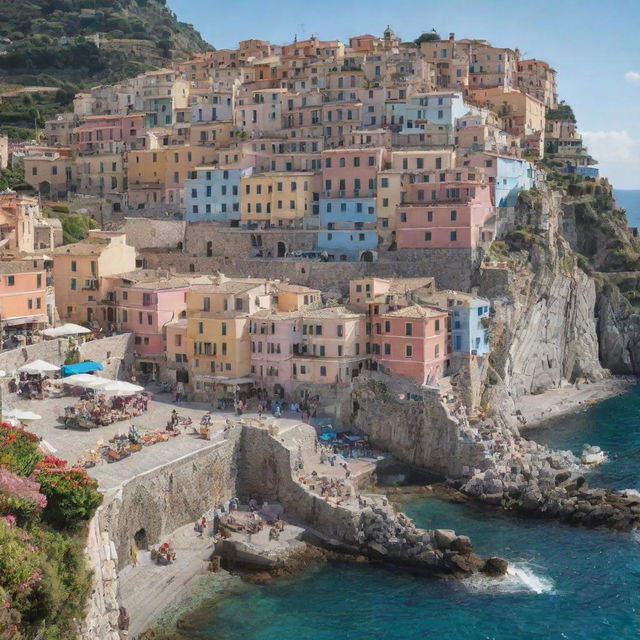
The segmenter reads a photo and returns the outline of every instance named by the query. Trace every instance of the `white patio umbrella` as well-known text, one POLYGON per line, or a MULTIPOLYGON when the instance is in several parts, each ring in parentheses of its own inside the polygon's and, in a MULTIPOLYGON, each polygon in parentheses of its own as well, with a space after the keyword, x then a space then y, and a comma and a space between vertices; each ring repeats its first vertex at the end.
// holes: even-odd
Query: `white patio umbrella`
POLYGON ((23 372, 28 374, 49 373, 57 371, 61 368, 58 366, 42 360, 36 360, 36 361, 26 364, 22 366, 18 369, 19 372, 23 372))
POLYGON ((143 391, 143 387, 125 381, 111 380, 107 380, 104 384, 97 385, 92 387, 101 393, 107 393, 115 395, 124 395, 122 396, 131 395, 143 391))
POLYGON ((25 421, 38 420, 43 417, 33 412, 15 408, 2 413, 3 418, 16 419, 14 420, 25 421))
POLYGON ((108 379, 93 375, 84 373, 76 374, 62 378, 63 384, 66 384, 88 388, 92 388, 103 384, 110 381, 108 379))
POLYGON ((58 327, 46 329, 41 332, 44 336, 53 338, 91 333, 91 330, 79 325, 71 323, 67 323, 58 327))

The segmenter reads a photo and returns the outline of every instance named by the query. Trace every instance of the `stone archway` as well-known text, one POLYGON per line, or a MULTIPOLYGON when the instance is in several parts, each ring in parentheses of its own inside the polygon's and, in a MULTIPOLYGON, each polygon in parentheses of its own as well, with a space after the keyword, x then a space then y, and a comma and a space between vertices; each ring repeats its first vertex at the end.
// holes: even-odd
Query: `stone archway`
POLYGON ((372 251, 366 250, 361 253, 360 257, 360 261, 365 262, 373 262, 373 255, 372 251))
POLYGON ((146 531, 143 527, 134 534, 134 541, 135 547, 139 550, 148 549, 148 540, 146 531))
POLYGON ((277 257, 281 258, 285 257, 286 253, 286 244, 281 241, 277 243, 277 257))
POLYGON ((49 197, 51 194, 51 186, 50 182, 46 181, 41 181, 38 186, 38 190, 41 195, 45 197, 49 197))

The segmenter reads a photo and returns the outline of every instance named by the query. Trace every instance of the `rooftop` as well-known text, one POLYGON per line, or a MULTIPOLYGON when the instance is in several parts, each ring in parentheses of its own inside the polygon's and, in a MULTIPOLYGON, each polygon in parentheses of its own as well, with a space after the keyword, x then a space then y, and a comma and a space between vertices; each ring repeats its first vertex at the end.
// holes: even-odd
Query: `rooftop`
POLYGON ((381 315, 388 317, 413 318, 421 319, 433 317, 440 317, 444 313, 435 309, 414 305, 411 306, 405 307, 395 311, 387 312, 381 315))

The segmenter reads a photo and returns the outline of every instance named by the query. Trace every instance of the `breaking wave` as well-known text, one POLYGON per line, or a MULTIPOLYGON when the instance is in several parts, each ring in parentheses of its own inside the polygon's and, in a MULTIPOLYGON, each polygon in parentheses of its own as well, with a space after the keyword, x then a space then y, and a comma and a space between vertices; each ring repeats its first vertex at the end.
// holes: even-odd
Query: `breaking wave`
POLYGON ((478 574, 466 579, 461 582, 469 592, 476 593, 518 593, 549 594, 554 592, 555 588, 554 582, 550 578, 540 575, 534 571, 531 564, 523 562, 510 563, 506 576, 499 578, 492 578, 478 574))

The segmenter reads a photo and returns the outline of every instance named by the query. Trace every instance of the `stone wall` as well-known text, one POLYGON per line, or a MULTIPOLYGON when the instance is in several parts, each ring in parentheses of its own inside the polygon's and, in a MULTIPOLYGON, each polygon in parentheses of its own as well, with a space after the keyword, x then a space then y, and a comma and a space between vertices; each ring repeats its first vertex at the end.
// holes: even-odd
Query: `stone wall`
POLYGON ((117 574, 118 556, 115 547, 103 525, 102 518, 103 506, 96 513, 89 525, 85 554, 93 571, 93 587, 87 605, 87 614, 78 628, 77 640, 120 640, 121 636, 118 626, 120 604, 118 598, 118 578, 117 574))
POLYGON ((145 218, 140 218, 126 217, 123 228, 126 234, 128 244, 138 249, 151 248, 162 248, 175 249, 184 242, 186 222, 179 220, 160 220, 158 219, 151 221, 145 218))
MULTIPOLYGON (((132 334, 127 333, 107 338, 89 341, 80 346, 81 360, 93 360, 103 363, 105 366, 104 377, 114 377, 123 372, 131 355, 131 344, 132 334)), ((68 348, 68 340, 63 338, 44 341, 19 348, 0 352, 0 369, 10 373, 16 371, 20 366, 39 359, 58 365, 63 365, 68 348)))
POLYGON ((101 375, 115 379, 119 378, 123 378, 129 375, 130 368, 133 362, 133 354, 132 350, 133 340, 133 334, 129 333, 126 333, 95 340, 88 341, 81 345, 80 350, 82 360, 92 360, 100 362, 104 365, 104 370, 101 375))
POLYGON ((235 457, 236 437, 230 437, 211 446, 135 477, 122 486, 117 491, 106 496, 101 518, 103 528, 109 531, 119 558, 119 569, 127 564, 136 531, 144 530, 148 544, 153 545, 161 542, 163 536, 199 518, 202 514, 221 502, 232 497, 236 490, 236 466, 235 457))
POLYGON ((435 275, 438 288, 468 291, 473 283, 471 264, 463 254, 443 250, 443 253, 417 256, 404 261, 352 262, 325 262, 306 260, 282 259, 226 259, 222 257, 196 257, 179 253, 144 252, 142 256, 146 268, 168 268, 182 272, 213 273, 219 270, 231 277, 262 277, 274 279, 285 280, 327 291, 340 291, 343 295, 348 293, 349 280, 372 276, 384 278, 399 277, 422 277, 435 275))
POLYGON ((392 394, 384 383, 370 378, 357 378, 354 384, 353 398, 359 407, 354 419, 355 426, 368 435, 374 445, 393 454, 404 462, 421 467, 444 476, 459 477, 465 466, 472 467, 484 459, 484 449, 480 443, 462 438, 459 420, 450 415, 449 411, 440 400, 439 391, 422 388, 422 400, 400 400, 397 394, 392 394))
POLYGON ((185 252, 195 257, 205 257, 210 253, 213 257, 248 258, 255 256, 258 250, 269 252, 274 257, 278 256, 279 243, 283 243, 285 252, 315 250, 316 244, 317 232, 302 230, 273 229, 265 230, 251 230, 231 228, 210 222, 196 222, 187 224, 185 239, 185 252))

